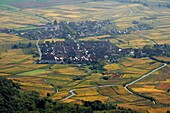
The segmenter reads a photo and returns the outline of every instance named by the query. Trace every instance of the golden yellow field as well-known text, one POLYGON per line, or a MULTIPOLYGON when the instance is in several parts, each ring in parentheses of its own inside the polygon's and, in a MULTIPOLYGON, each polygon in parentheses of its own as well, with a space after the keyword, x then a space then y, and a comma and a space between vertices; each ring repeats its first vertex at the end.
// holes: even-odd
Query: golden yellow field
POLYGON ((134 66, 134 67, 138 65, 146 64, 150 62, 152 62, 154 61, 147 58, 123 58, 121 63, 125 66, 127 67, 131 67, 134 66))
POLYGON ((4 16, 1 16, 0 21, 1 21, 1 25, 0 28, 11 28, 9 29, 14 28, 18 28, 27 27, 29 23, 30 24, 38 24, 45 23, 45 20, 42 19, 33 15, 29 14, 25 13, 27 12, 18 11, 20 12, 8 11, 2 10, 4 11, 0 11, 0 15, 2 15, 4 16))
POLYGON ((11 49, 11 46, 14 44, 20 42, 18 41, 24 42, 29 40, 25 39, 24 39, 20 37, 13 35, 2 33, 0 33, 0 52, 3 52, 9 49, 11 49))
POLYGON ((127 91, 121 86, 113 86, 111 87, 105 87, 97 89, 98 91, 101 95, 108 96, 110 98, 109 101, 110 102, 116 102, 114 103, 123 102, 133 102, 138 100, 142 98, 139 97, 131 94, 127 91))
POLYGON ((89 40, 98 41, 100 39, 107 38, 105 37, 110 37, 110 35, 105 35, 101 36, 97 36, 91 37, 86 37, 79 40, 83 41, 87 41, 89 40))
POLYGON ((162 61, 169 62, 170 62, 170 57, 159 57, 155 56, 154 58, 155 58, 162 61))
POLYGON ((25 40, 27 40, 20 37, 13 35, 2 33, 0 33, 0 44, 5 43, 7 43, 14 42, 12 43, 16 42, 25 40))
POLYGON ((170 107, 166 107, 168 108, 152 108, 147 111, 150 113, 167 113, 167 110, 170 110, 170 107))
POLYGON ((3 77, 11 76, 11 74, 1 73, 0 72, 0 76, 3 77))
POLYGON ((86 20, 90 18, 92 20, 100 19, 98 20, 106 19, 110 19, 112 18, 119 13, 119 17, 123 15, 128 15, 129 13, 130 12, 126 10, 127 6, 121 5, 120 3, 116 2, 104 2, 100 1, 102 2, 90 2, 82 4, 76 4, 62 5, 49 7, 48 9, 26 9, 24 10, 25 12, 37 14, 50 19, 53 20, 55 19, 60 20, 73 21, 86 20), (122 10, 121 11, 118 9, 122 8, 122 10), (94 4, 96 7, 93 8, 94 4), (109 12, 110 12, 110 14, 106 13, 109 12), (115 7, 112 7, 113 6, 115 7))
POLYGON ((59 92, 52 97, 52 99, 56 100, 60 100, 65 97, 69 95, 70 94, 66 91, 61 91, 63 92, 59 92))
POLYGON ((108 64, 103 67, 108 71, 117 70, 118 70, 122 68, 123 68, 123 66, 119 64, 108 64))
POLYGON ((89 96, 98 95, 99 94, 96 90, 95 88, 81 88, 83 89, 79 89, 75 91, 77 95, 75 96, 79 97, 86 96, 84 97, 89 96))
POLYGON ((148 87, 143 87, 145 88, 132 88, 132 90, 136 91, 134 92, 145 93, 150 93, 148 92, 153 93, 159 93, 164 92, 164 91, 156 89, 151 87, 152 88, 148 87))
POLYGON ((45 79, 33 77, 21 77, 17 78, 13 77, 14 78, 9 78, 20 83, 21 85, 26 86, 32 87, 47 88, 52 88, 52 86, 51 85, 46 83, 44 80, 45 79))
POLYGON ((44 42, 49 41, 50 42, 54 41, 55 42, 60 41, 64 41, 64 39, 58 39, 54 38, 56 39, 45 39, 44 42))
POLYGON ((83 71, 77 69, 77 68, 70 67, 68 68, 61 69, 55 70, 58 72, 62 74, 70 75, 74 75, 77 76, 75 75, 79 76, 83 75, 81 76, 86 75, 83 71))
POLYGON ((79 100, 90 101, 100 100, 101 101, 104 103, 108 100, 108 97, 99 95, 95 95, 97 96, 90 96, 78 97, 74 97, 75 100, 79 100))

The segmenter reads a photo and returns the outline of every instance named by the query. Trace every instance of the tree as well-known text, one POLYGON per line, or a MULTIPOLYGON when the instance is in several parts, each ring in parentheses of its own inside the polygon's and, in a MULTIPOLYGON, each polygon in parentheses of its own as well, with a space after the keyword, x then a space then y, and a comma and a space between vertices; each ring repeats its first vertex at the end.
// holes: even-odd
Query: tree
POLYGON ((135 20, 134 21, 133 19, 132 24, 138 24, 139 22, 135 20))
POLYGON ((47 93, 47 97, 50 97, 51 96, 50 93, 47 93))
POLYGON ((56 26, 58 24, 56 19, 55 21, 54 19, 53 25, 56 26))
POLYGON ((168 3, 167 8, 170 8, 170 4, 169 5, 168 3))
POLYGON ((17 45, 13 45, 12 48, 13 49, 17 49, 19 47, 17 45))
POLYGON ((30 48, 32 45, 31 41, 30 43, 29 41, 27 48, 30 48))

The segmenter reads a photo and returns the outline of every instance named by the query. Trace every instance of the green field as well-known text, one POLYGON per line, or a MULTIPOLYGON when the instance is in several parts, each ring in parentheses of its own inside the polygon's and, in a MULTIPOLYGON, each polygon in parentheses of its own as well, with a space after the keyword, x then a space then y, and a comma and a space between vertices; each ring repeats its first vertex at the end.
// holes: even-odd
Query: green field
POLYGON ((28 76, 31 75, 29 76, 34 75, 39 75, 43 73, 46 73, 48 71, 43 69, 42 69, 39 69, 31 71, 18 74, 18 76, 28 76))

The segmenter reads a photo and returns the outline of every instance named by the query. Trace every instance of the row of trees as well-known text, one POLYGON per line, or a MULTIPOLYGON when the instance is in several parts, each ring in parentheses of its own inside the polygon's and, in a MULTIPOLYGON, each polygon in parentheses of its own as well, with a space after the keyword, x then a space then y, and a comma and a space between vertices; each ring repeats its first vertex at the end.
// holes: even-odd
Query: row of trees
POLYGON ((23 43, 19 42, 18 44, 14 44, 12 47, 12 49, 22 49, 34 47, 36 46, 30 42, 28 43, 23 43))

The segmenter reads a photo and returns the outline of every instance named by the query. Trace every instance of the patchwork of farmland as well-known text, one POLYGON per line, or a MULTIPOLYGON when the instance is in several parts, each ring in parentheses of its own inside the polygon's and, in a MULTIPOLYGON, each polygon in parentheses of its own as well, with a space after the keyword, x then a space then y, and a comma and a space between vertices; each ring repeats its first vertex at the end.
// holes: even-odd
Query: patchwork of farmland
MULTIPOLYGON (((130 108, 142 112, 165 112, 170 109, 169 103, 170 97, 169 91, 170 85, 170 65, 155 72, 134 84, 129 86, 131 90, 145 96, 154 98, 156 100, 156 104, 153 103, 145 98, 129 93, 123 86, 123 85, 133 81, 161 66, 163 63, 147 58, 136 58, 124 57, 119 59, 118 63, 105 63, 102 71, 100 70, 95 71, 90 68, 93 65, 61 64, 34 64, 39 57, 33 57, 33 54, 28 53, 31 49, 38 53, 37 48, 30 48, 30 50, 20 49, 10 49, 14 44, 31 42, 34 46, 36 44, 36 40, 30 40, 13 35, 0 33, 0 77, 5 77, 21 84, 21 87, 26 90, 34 90, 40 93, 41 97, 46 97, 48 93, 52 99, 67 102, 72 102, 80 104, 84 101, 89 101, 100 100, 105 103, 113 103, 119 106, 130 108), (74 89, 75 96, 74 94, 73 97, 69 91, 74 89), (71 95, 71 98, 65 99, 66 98, 71 95)), ((116 25, 112 26, 107 26, 103 29, 107 29, 113 27, 119 30, 123 30, 129 27, 135 26, 133 23, 134 20, 152 25, 155 29, 149 30, 134 31, 130 34, 119 35, 114 37, 109 34, 101 36, 87 37, 79 39, 84 41, 89 40, 95 41, 108 40, 121 48, 142 48, 145 46, 152 46, 155 44, 170 44, 170 25, 169 21, 170 13, 170 9, 163 7, 158 8, 153 6, 149 7, 138 4, 121 3, 108 0, 92 2, 87 1, 82 3, 82 1, 76 2, 71 2, 74 0, 65 0, 65 1, 57 0, 61 3, 56 4, 50 4, 58 1, 52 0, 47 5, 43 2, 33 7, 26 6, 22 7, 23 1, 17 4, 2 0, 0 3, 0 28, 5 28, 21 30, 30 29, 34 29, 48 22, 51 22, 55 20, 60 21, 72 21, 74 22, 90 20, 111 20, 116 25), (13 6, 9 5, 13 3, 13 6)), ((170 61, 170 57, 161 57, 153 56, 157 59, 166 62, 170 61)), ((42 43, 46 41, 64 41, 64 37, 60 39, 48 39, 39 41, 42 43)), ((167 2, 169 1, 146 0, 152 2, 167 2)), ((18 2, 20 0, 14 0, 18 2)))
POLYGON ((124 35, 117 38, 119 39, 112 39, 114 44, 115 43, 119 45, 121 47, 144 47, 142 46, 153 44, 151 40, 153 40, 159 44, 169 43, 169 39, 168 38, 170 34, 169 33, 169 25, 168 16, 170 11, 166 8, 161 8, 159 9, 155 8, 151 8, 138 4, 131 4, 127 5, 116 2, 86 2, 88 3, 81 4, 77 4, 53 6, 47 8, 33 9, 24 9, 25 12, 37 15, 41 15, 42 17, 47 18, 50 20, 55 20, 76 21, 80 21, 89 20, 100 20, 111 19, 116 25, 119 30, 124 29, 133 26, 132 21, 135 21, 134 20, 150 24, 156 28, 154 30, 146 31, 136 31, 131 35, 124 35), (151 17, 158 17, 155 19, 151 19, 145 20, 141 18, 149 18, 151 17), (121 40, 121 44, 120 42, 119 40, 121 40))
MULTIPOLYGON (((21 87, 26 90, 34 90, 39 92, 41 96, 46 97, 48 92, 53 99, 59 100, 63 99, 69 95, 68 91, 75 88, 76 95, 70 98, 62 101, 65 102, 71 102, 80 103, 84 100, 85 101, 89 101, 100 100, 103 102, 111 102, 122 106, 125 102, 128 107, 133 108, 134 105, 142 104, 147 110, 147 106, 151 104, 148 100, 134 95, 125 90, 122 84, 129 82, 138 78, 142 75, 160 66, 161 63, 145 58, 144 59, 128 58, 123 58, 120 63, 116 64, 107 64, 104 66, 106 75, 103 76, 115 76, 114 72, 115 73, 122 73, 118 78, 113 78, 109 80, 103 80, 102 77, 103 75, 99 73, 94 73, 88 69, 82 67, 77 65, 59 64, 55 65, 43 64, 33 64, 34 60, 31 55, 24 55, 22 51, 16 50, 11 51, 1 54, 1 60, 0 58, 1 63, 0 68, 0 76, 6 76, 10 79, 21 84, 21 87), (80 80, 73 80, 74 77, 84 77, 80 80), (113 86, 104 86, 106 84, 113 86), (57 88, 59 92, 57 94, 56 89, 57 88), (97 86, 102 86, 104 87, 95 87, 97 86), (133 103, 133 106, 130 105, 133 103)), ((168 104, 168 101, 164 101, 164 97, 169 98, 169 96, 165 93, 169 86, 169 82, 168 75, 165 75, 165 77, 159 86, 155 87, 158 83, 157 80, 161 77, 152 78, 152 76, 130 87, 135 91, 156 98, 160 102, 164 104, 168 104), (151 80, 155 80, 155 82, 151 83, 153 81, 151 80), (143 85, 148 83, 149 85, 143 85), (161 98, 158 96, 162 95, 161 98), (151 84, 154 86, 149 86, 151 84)), ((138 110, 142 109, 140 106, 138 110)))

